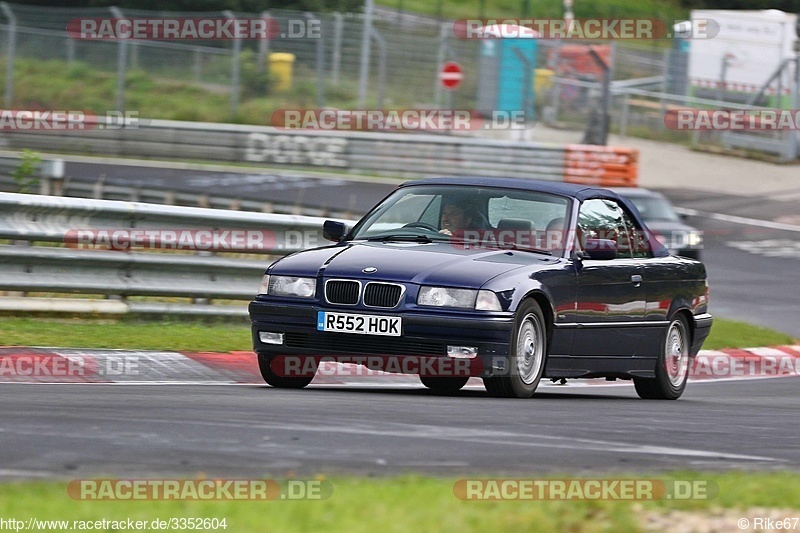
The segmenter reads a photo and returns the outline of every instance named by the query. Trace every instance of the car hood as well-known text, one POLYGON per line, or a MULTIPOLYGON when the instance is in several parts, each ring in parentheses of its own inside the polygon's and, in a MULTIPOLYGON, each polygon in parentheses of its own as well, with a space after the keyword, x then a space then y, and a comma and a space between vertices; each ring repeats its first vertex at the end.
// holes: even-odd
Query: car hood
POLYGON ((450 243, 434 243, 426 244, 399 242, 358 242, 305 251, 287 257, 274 264, 269 273, 302 276, 316 276, 366 279, 385 281, 408 282, 420 284, 454 286, 478 288, 494 277, 524 266, 546 265, 554 259, 544 255, 535 255, 528 252, 497 250, 466 250, 450 243), (373 273, 364 273, 369 267, 376 269, 373 273))

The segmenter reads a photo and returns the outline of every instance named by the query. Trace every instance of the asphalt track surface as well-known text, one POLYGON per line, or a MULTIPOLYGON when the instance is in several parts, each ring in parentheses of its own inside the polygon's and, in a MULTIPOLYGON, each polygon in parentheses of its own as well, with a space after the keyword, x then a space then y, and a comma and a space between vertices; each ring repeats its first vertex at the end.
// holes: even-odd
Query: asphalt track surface
POLYGON ((386 475, 409 472, 437 475, 493 474, 654 472, 681 469, 714 470, 798 470, 800 465, 798 378, 771 378, 758 380, 691 383, 679 401, 640 401, 630 385, 567 386, 545 385, 529 400, 494 399, 478 388, 440 397, 421 388, 312 386, 300 391, 278 390, 266 386, 130 385, 0 385, 4 405, 0 417, 0 478, 79 478, 87 476, 181 476, 202 473, 210 476, 309 475, 320 473, 386 475))
MULTIPOLYGON (((745 321, 776 329, 800 338, 800 287, 798 275, 798 261, 800 257, 800 210, 796 201, 782 201, 763 196, 745 196, 680 189, 665 189, 664 193, 678 206, 699 211, 699 216, 689 216, 688 222, 705 232, 703 260, 707 267, 711 288, 710 310, 716 315, 745 321), (758 226, 711 218, 708 214, 718 214, 784 224, 795 227, 795 231, 758 226)), ((352 212, 359 217, 393 189, 393 184, 349 181, 342 177, 298 172, 249 171, 235 172, 140 167, 121 164, 66 162, 66 174, 74 179, 96 182, 101 176, 106 183, 190 192, 202 191, 208 194, 311 206, 352 212)))

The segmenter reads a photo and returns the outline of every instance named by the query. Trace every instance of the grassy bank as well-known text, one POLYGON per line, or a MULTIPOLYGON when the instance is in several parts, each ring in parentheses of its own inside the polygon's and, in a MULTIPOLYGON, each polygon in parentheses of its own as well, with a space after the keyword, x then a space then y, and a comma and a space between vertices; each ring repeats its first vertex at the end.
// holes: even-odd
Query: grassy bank
MULTIPOLYGON (((685 524, 670 521, 675 530, 712 530, 701 527, 700 522, 712 515, 728 515, 733 527, 713 530, 736 530, 736 517, 748 515, 747 509, 766 517, 772 513, 761 509, 785 509, 796 517, 800 508, 800 478, 794 473, 721 473, 675 472, 664 475, 619 475, 617 479, 630 479, 698 481, 719 489, 711 499, 639 501, 607 500, 543 501, 539 500, 491 501, 460 500, 454 495, 453 486, 458 479, 408 476, 381 478, 340 477, 327 480, 334 490, 326 500, 285 501, 97 501, 73 500, 66 493, 66 482, 7 483, 0 485, 0 512, 4 518, 50 520, 145 520, 179 518, 225 518, 227 531, 245 532, 282 531, 554 531, 643 531, 645 523, 669 512, 681 511, 685 524)), ((547 476, 564 479, 576 476, 547 476)))

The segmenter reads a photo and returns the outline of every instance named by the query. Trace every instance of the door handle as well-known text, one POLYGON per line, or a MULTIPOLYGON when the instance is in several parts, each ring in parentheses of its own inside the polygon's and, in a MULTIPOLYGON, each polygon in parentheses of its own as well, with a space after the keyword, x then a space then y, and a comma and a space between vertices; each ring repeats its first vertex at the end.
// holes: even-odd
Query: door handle
POLYGON ((641 285, 642 281, 642 276, 637 274, 638 275, 632 275, 631 278, 631 282, 635 285, 633 286, 638 287, 641 285))

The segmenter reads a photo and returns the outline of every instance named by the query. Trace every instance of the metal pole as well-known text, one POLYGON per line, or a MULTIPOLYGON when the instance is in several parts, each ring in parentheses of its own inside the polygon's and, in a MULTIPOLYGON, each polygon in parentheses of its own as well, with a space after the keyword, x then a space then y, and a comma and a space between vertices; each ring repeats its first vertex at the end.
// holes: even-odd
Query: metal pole
POLYGON ((562 86, 560 82, 559 66, 560 60, 560 51, 562 44, 560 40, 556 42, 555 51, 553 55, 553 63, 552 67, 553 73, 553 78, 551 94, 550 116, 544 117, 545 123, 556 124, 558 115, 562 86))
MULTIPOLYGON (((118 50, 117 88, 116 100, 115 107, 117 111, 124 112, 125 102, 125 94, 127 62, 127 40, 123 39, 119 41, 118 50)), ((108 7, 115 19, 122 19, 124 16, 121 10, 114 6, 108 7)))
MULTIPOLYGON (((232 51, 231 95, 230 108, 230 113, 233 117, 238 109, 240 77, 240 60, 242 45, 241 39, 235 39, 232 51)), ((223 11, 224 16, 235 21, 236 17, 235 14, 229 10, 223 11)))
POLYGON ((194 62, 193 66, 194 74, 195 81, 199 83, 201 79, 202 67, 202 51, 200 47, 195 47, 193 52, 194 62))
POLYGON ((379 51, 379 65, 377 99, 377 107, 382 108, 384 100, 387 57, 387 52, 386 43, 382 36, 374 29, 372 35, 378 45, 379 51))
POLYGON ((627 131, 627 125, 629 117, 630 99, 630 95, 626 92, 623 98, 623 105, 620 124, 620 128, 619 133, 622 138, 626 137, 627 131))
POLYGON ((334 22, 334 39, 332 55, 331 74, 331 82, 335 85, 339 83, 342 39, 343 21, 342 13, 337 12, 333 12, 334 22))
POLYGON ((0 9, 8 20, 7 50, 6 63, 6 77, 4 103, 6 108, 10 107, 13 99, 14 85, 14 68, 15 54, 16 36, 17 20, 11 8, 7 2, 1 2, 0 9))
POLYGON ((729 54, 725 54, 722 59, 722 63, 720 75, 720 84, 718 88, 717 95, 717 101, 724 101, 726 81, 727 70, 728 66, 729 54))
POLYGON ((374 0, 365 0, 363 23, 362 44, 360 64, 358 104, 360 108, 364 108, 366 104, 368 85, 370 54, 370 42, 372 30, 372 20, 374 0))
MULTIPOLYGON (((269 33, 270 29, 268 23, 267 38, 259 40, 258 47, 258 56, 257 73, 262 74, 265 68, 270 46, 269 33)), ((260 15, 261 19, 269 21, 270 19, 269 11, 262 11, 260 15)))
MULTIPOLYGON (((322 35, 319 35, 316 40, 316 103, 317 107, 321 109, 324 105, 324 78, 325 74, 324 65, 324 44, 322 35)), ((306 13, 306 18, 310 21, 316 21, 318 27, 321 27, 321 21, 311 13, 306 13)))
POLYGON ((443 23, 440 26, 438 51, 437 54, 437 69, 434 90, 434 95, 435 103, 437 107, 441 106, 442 92, 443 88, 439 78, 439 74, 446 60, 448 50, 447 37, 453 24, 443 23))
POLYGON ((68 37, 65 44, 66 52, 66 57, 67 63, 71 65, 75 61, 76 49, 75 41, 72 37, 68 37))

